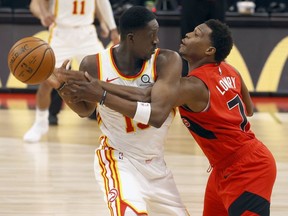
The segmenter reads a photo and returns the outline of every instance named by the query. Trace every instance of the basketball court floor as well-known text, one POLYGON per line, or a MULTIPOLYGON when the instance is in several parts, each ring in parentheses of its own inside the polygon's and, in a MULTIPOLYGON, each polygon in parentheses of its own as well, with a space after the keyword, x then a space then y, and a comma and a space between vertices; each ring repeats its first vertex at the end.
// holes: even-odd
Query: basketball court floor
MULTIPOLYGON (((100 133, 95 120, 81 118, 64 106, 62 111, 59 115, 59 125, 51 127, 47 135, 38 143, 26 143, 22 141, 22 137, 32 124, 34 119, 35 99, 33 95, 0 94, 0 216, 108 216, 102 195, 94 179, 93 168, 94 151, 98 144, 98 137, 100 133)), ((288 216, 288 98, 254 98, 256 114, 249 118, 256 136, 264 142, 274 155, 277 162, 278 173, 272 197, 271 216, 288 216)), ((170 129, 165 147, 167 164, 172 170, 184 203, 192 216, 200 216, 202 211, 204 190, 208 175, 207 170, 209 165, 207 160, 177 116, 170 129)))

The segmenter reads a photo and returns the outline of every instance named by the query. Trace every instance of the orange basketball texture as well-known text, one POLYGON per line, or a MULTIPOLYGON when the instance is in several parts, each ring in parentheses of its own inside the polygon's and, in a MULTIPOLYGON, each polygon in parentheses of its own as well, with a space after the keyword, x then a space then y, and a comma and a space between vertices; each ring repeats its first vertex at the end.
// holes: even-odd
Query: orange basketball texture
POLYGON ((46 80, 53 72, 55 65, 55 56, 53 51, 49 44, 42 40, 38 38, 34 37, 27 37, 21 39, 14 44, 10 50, 8 56, 8 66, 12 74, 20 81, 27 84, 38 84, 46 80))

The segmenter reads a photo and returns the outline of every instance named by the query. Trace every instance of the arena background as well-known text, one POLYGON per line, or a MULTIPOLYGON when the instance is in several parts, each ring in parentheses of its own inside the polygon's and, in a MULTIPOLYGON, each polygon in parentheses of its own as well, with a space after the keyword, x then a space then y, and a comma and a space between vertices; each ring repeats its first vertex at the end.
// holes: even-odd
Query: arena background
MULTIPOLYGON (((280 95, 288 95, 288 67, 287 63, 288 51, 288 15, 285 13, 279 14, 277 13, 268 15, 264 13, 247 16, 240 15, 236 13, 227 13, 226 20, 232 31, 234 39, 234 47, 231 53, 227 59, 227 62, 231 63, 239 70, 243 77, 251 94, 280 95)), ((0 48, 0 92, 25 92, 34 91, 38 86, 28 86, 16 80, 10 73, 7 64, 7 55, 12 45, 21 38, 34 35, 43 39, 47 38, 47 30, 43 28, 38 20, 31 15, 27 9, 17 9, 12 11, 2 8, 0 11, 0 39, 1 43, 0 48)), ((157 14, 160 25, 160 48, 168 48, 177 51, 180 43, 180 19, 179 14, 171 12, 159 13, 157 14)), ((72 66, 77 69, 78 63, 74 61, 72 66)), ((105 46, 109 44, 109 41, 103 40, 105 46)))

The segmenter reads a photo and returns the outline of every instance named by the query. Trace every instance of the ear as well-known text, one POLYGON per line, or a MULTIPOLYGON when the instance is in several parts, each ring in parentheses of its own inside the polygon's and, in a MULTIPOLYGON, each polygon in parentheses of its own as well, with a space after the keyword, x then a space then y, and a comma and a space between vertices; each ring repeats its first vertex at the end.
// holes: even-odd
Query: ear
POLYGON ((129 41, 133 41, 134 39, 134 34, 133 33, 129 33, 127 34, 127 38, 129 41))
POLYGON ((210 47, 206 49, 205 53, 210 56, 215 54, 216 52, 216 48, 214 47, 210 47))

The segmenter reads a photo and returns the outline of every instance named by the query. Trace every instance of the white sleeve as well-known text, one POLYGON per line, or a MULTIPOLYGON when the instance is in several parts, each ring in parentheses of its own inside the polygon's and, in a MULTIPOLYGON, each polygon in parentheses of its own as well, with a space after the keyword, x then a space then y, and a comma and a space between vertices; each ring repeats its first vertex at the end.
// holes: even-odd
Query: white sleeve
POLYGON ((96 7, 98 7, 98 10, 96 11, 100 12, 103 18, 109 29, 109 30, 116 29, 116 25, 112 9, 111 5, 109 1, 110 0, 95 0, 96 4, 96 7))

